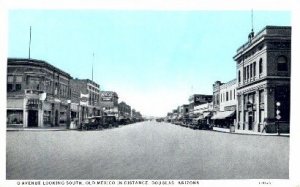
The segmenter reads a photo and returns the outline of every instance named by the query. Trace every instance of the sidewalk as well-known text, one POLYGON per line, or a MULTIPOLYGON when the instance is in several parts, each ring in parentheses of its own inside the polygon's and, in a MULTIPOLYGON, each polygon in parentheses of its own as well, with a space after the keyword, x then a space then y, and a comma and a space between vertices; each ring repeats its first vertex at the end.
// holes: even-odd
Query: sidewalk
POLYGON ((7 127, 6 130, 9 131, 64 131, 69 130, 71 129, 66 129, 66 127, 62 126, 64 127, 40 127, 28 128, 12 127, 7 127))
MULTIPOLYGON (((230 129, 225 128, 213 127, 213 131, 228 133, 236 134, 247 135, 253 135, 270 136, 278 136, 278 133, 264 133, 251 131, 245 130, 239 130, 235 129, 235 132, 230 132, 230 129)), ((288 137, 291 135, 288 133, 281 133, 280 136, 284 136, 288 137)))

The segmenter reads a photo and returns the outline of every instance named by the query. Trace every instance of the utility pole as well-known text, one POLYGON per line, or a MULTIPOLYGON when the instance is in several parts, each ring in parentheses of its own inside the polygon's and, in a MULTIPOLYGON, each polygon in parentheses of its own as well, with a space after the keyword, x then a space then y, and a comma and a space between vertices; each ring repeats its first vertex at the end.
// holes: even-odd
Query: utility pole
POLYGON ((251 19, 252 29, 252 33, 254 28, 253 23, 253 9, 251 9, 251 19))

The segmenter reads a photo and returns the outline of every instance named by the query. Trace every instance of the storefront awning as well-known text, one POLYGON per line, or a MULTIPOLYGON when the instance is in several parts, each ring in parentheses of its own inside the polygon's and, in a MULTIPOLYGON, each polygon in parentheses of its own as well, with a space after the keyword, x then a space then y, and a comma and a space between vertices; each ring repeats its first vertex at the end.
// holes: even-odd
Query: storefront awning
POLYGON ((203 116, 204 118, 211 117, 213 115, 209 112, 205 112, 204 114, 203 112, 203 116))
POLYGON ((78 112, 78 105, 74 103, 71 103, 71 111, 76 112, 78 112))
POLYGON ((7 109, 18 109, 23 110, 23 99, 7 99, 7 109))
POLYGON ((198 120, 196 121, 204 119, 204 117, 205 116, 201 115, 195 119, 198 120))
POLYGON ((215 114, 214 115, 211 119, 215 119, 213 120, 218 119, 223 119, 233 116, 235 113, 235 111, 225 111, 221 112, 218 112, 215 114))

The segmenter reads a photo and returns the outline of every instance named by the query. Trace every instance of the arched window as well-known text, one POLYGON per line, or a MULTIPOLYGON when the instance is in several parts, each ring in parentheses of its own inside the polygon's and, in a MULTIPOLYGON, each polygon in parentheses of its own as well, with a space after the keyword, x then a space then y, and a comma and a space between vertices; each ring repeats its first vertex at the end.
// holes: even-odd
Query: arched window
POLYGON ((259 73, 261 74, 263 71, 263 62, 262 58, 260 58, 259 63, 259 73))
POLYGON ((284 56, 279 56, 277 60, 277 70, 280 71, 287 71, 288 69, 287 58, 284 56))

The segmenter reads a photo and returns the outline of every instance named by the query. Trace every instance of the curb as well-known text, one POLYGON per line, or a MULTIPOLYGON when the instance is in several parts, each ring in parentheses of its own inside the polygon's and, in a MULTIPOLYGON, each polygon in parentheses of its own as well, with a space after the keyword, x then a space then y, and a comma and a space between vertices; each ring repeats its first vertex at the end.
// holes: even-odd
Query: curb
POLYGON ((7 128, 6 131, 67 131, 71 129, 40 129, 36 128, 38 129, 34 129, 20 128, 7 128))
POLYGON ((271 133, 273 134, 261 133, 262 134, 256 133, 258 134, 254 133, 244 133, 240 132, 242 133, 232 132, 220 131, 216 130, 212 130, 212 131, 217 132, 230 134, 243 135, 248 135, 263 136, 268 136, 273 137, 271 136, 275 137, 273 136, 278 137, 290 137, 290 134, 280 134, 282 135, 275 134, 271 133))

